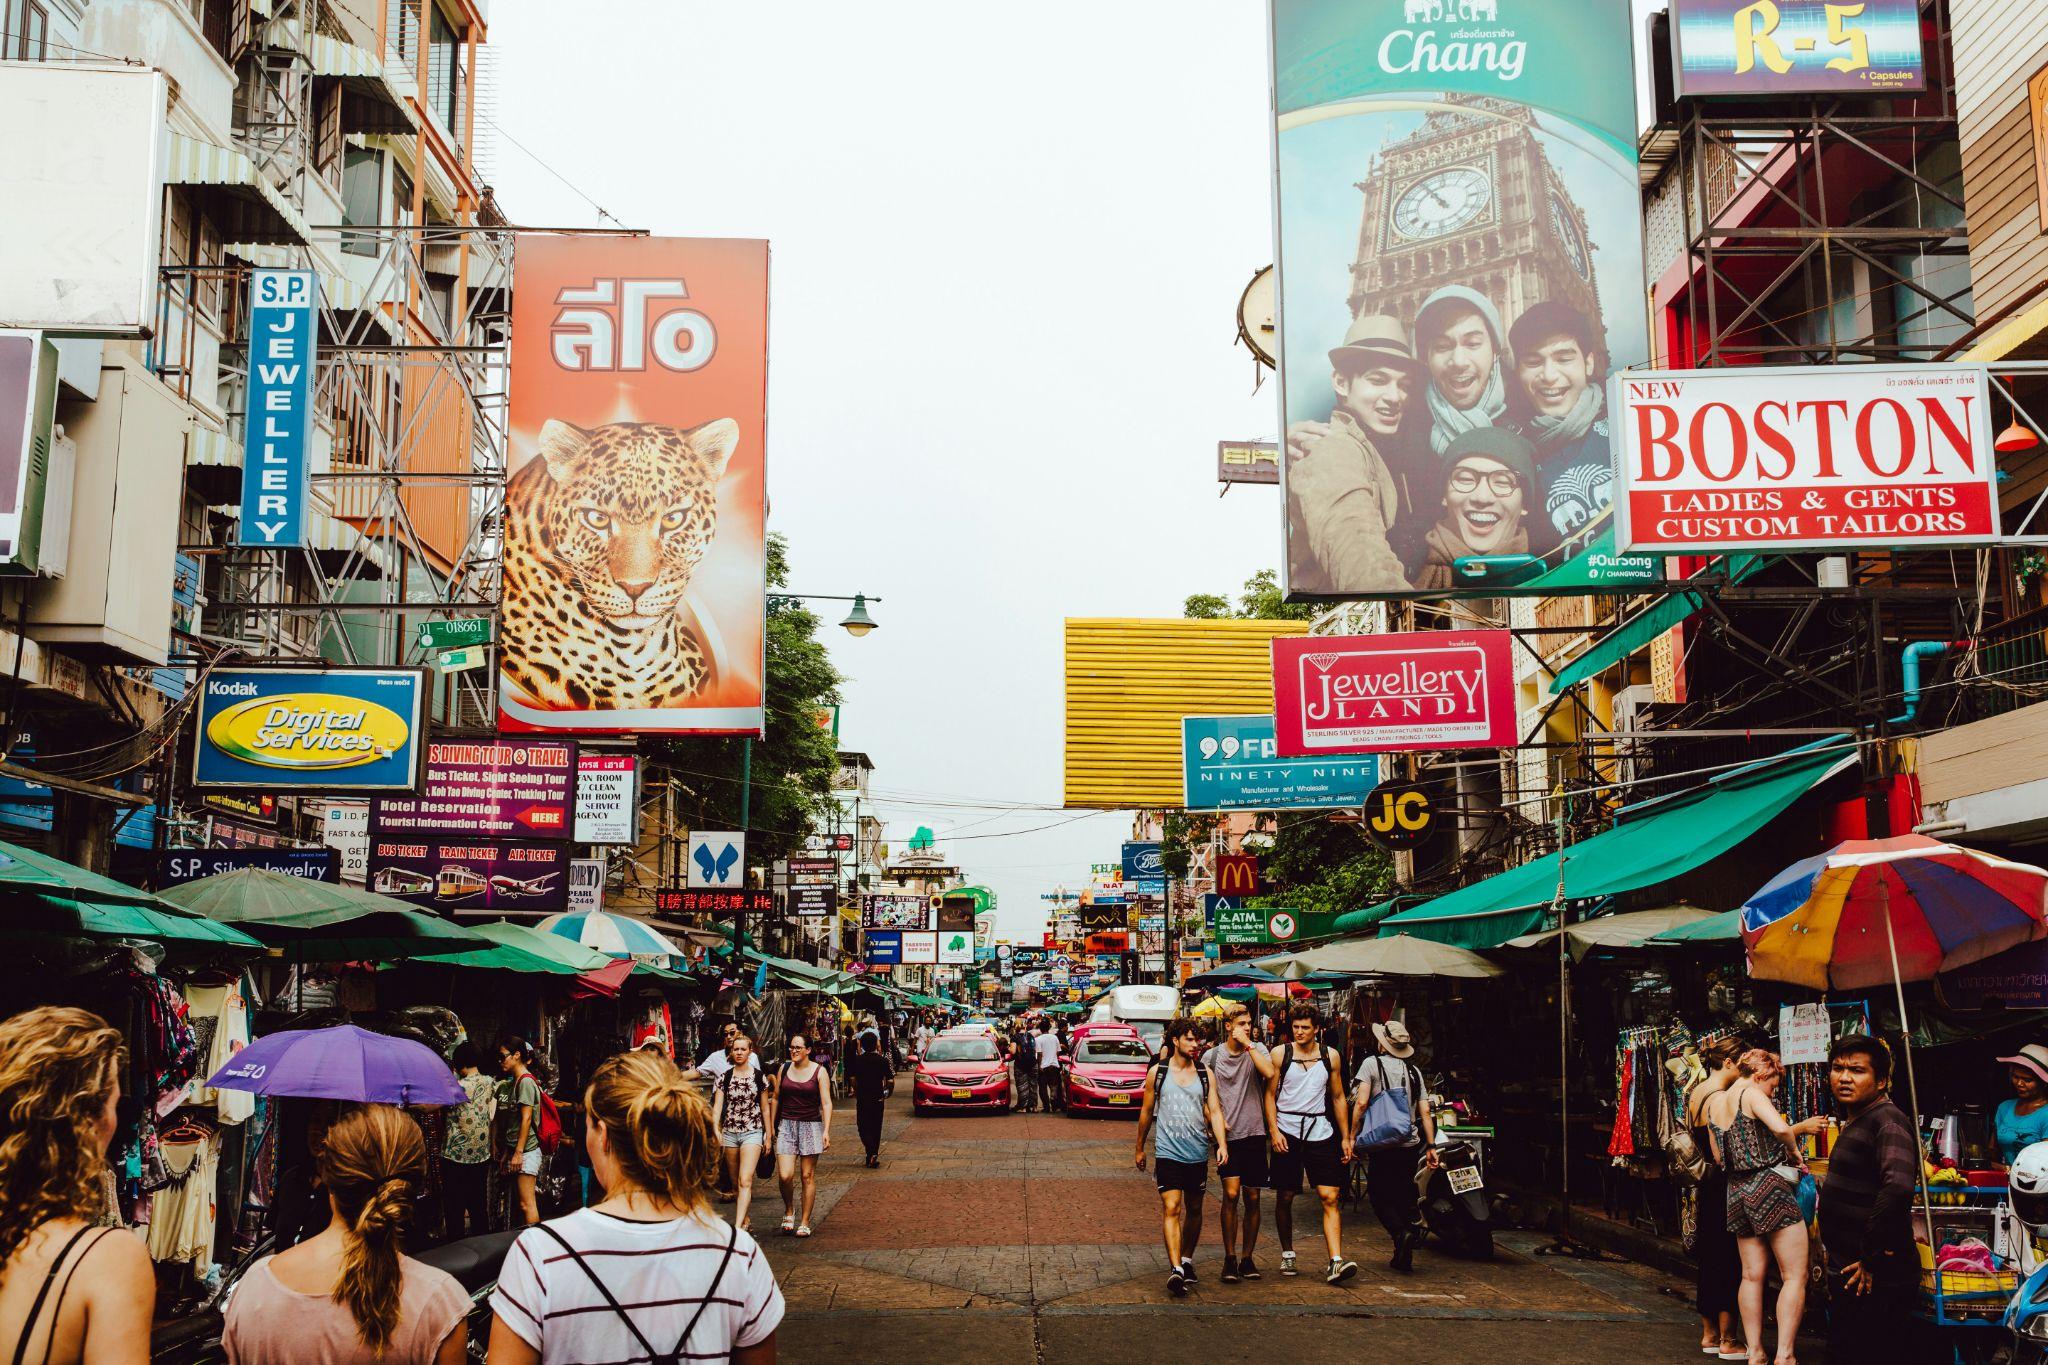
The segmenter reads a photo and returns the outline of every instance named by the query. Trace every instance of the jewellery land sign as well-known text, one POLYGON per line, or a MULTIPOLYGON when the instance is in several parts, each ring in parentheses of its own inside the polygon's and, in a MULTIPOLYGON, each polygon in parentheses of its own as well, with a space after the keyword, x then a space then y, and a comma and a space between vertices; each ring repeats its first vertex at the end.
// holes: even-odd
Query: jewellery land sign
POLYGON ((517 242, 498 662, 505 729, 760 735, 764 722, 765 630, 765 424, 769 247, 766 241, 523 235, 517 242))
POLYGON ((1680 97, 1719 96, 1767 97, 1804 93, 1885 93, 1919 91, 1926 87, 1918 0, 1862 0, 1856 3, 1813 3, 1809 0, 1754 3, 1750 0, 1674 0, 1672 11, 1676 92, 1680 97))
POLYGON ((1514 746, 1517 740, 1510 632, 1505 630, 1411 632, 1349 637, 1282 638, 1273 640, 1276 740, 1281 757, 1514 746))
POLYGON ((1618 375, 1609 388, 1619 423, 1614 455, 1621 489, 1617 507, 1618 542, 1624 550, 1661 554, 1979 546, 2000 539, 1989 376, 1983 366, 1907 366, 1767 367, 1618 375))
POLYGON ((637 819, 639 792, 639 765, 637 755, 587 752, 579 754, 576 766, 576 786, 572 841, 603 845, 628 845, 638 842, 637 819))
POLYGON ((417 789, 424 746, 419 741, 424 672, 413 669, 216 669, 206 675, 198 702, 193 785, 244 792, 399 792, 417 789))
MULTIPOLYGON (((1647 358, 1634 83, 1613 62, 1633 47, 1629 0, 1269 0, 1274 94, 1284 581, 1290 600, 1518 595, 1521 583, 1574 559, 1604 525, 1613 496, 1604 379, 1647 358)), ((1620 565, 1620 582, 1662 577, 1660 565, 1620 565)))
POLYGON ((525 738, 512 740, 435 742, 427 745, 426 778, 420 798, 379 799, 372 805, 372 827, 378 835, 413 835, 460 838, 567 838, 574 804, 578 766, 575 742, 525 738))
POLYGON ((1273 717, 1266 715, 1190 716, 1182 720, 1184 806, 1192 811, 1267 810, 1307 810, 1357 807, 1380 780, 1380 763, 1375 755, 1285 760, 1278 755, 1273 717))
POLYGON ((429 840, 380 836, 372 839, 369 854, 369 890, 432 909, 471 912, 556 912, 568 909, 568 858, 563 844, 475 840, 429 840))
POLYGON ((924 931, 933 929, 935 912, 932 902, 925 896, 913 894, 867 894, 862 897, 862 928, 869 929, 924 931))
POLYGON ((313 419, 312 394, 316 344, 317 279, 312 271, 258 269, 250 274, 249 368, 242 499, 236 540, 240 546, 274 548, 306 545, 309 494, 309 447, 313 419))

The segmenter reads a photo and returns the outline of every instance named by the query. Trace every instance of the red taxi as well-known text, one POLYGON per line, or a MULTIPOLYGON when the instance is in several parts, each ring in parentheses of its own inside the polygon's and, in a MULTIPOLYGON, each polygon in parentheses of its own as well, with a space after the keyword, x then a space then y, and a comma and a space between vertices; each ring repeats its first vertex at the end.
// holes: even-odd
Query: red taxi
POLYGON ((921 1116, 943 1111, 972 1111, 1007 1112, 1012 1105, 1011 1074, 992 1034, 948 1031, 932 1039, 914 1071, 913 1113, 921 1116))
POLYGON ((1065 1064, 1065 1111, 1071 1116, 1129 1113, 1135 1118, 1142 1106, 1142 1091, 1152 1054, 1138 1030, 1124 1023, 1084 1025, 1073 1033, 1071 1058, 1065 1064))

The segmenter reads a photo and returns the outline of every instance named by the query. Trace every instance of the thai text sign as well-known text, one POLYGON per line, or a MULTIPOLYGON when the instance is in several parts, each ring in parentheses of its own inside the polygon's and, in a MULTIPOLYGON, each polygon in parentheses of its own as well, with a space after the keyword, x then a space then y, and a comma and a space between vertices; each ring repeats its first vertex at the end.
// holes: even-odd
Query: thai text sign
POLYGON ((1674 0, 1672 12, 1678 94, 1682 97, 1725 95, 1768 96, 1803 93, 1919 91, 1925 87, 1919 0, 1853 0, 1849 3, 1824 3, 1814 0, 1674 0))
POLYGON ((1182 721, 1184 802, 1188 810, 1311 810, 1359 806, 1379 780, 1379 760, 1372 755, 1337 758, 1283 759, 1278 755, 1273 718, 1268 715, 1188 716, 1182 721))
POLYGON ((408 669, 215 669, 206 675, 199 700, 193 785, 237 790, 354 791, 410 791, 418 784, 422 672, 408 669))
POLYGON ((252 272, 249 323, 249 368, 242 497, 237 543, 244 546, 293 547, 306 544, 309 481, 308 463, 316 341, 316 276, 310 271, 260 269, 252 272))
POLYGON ((586 752, 578 756, 573 829, 574 842, 620 846, 637 842, 638 759, 636 755, 586 752))
POLYGON ((1227 909, 1218 908, 1215 919, 1214 940, 1221 944, 1282 944, 1328 936, 1334 932, 1335 913, 1285 908, 1255 908, 1239 907, 1227 909))
POLYGON ((1514 746, 1516 737, 1510 632, 1504 630, 1395 633, 1365 636, 1276 639, 1273 643, 1276 743, 1283 758, 1334 754, 1514 746))
POLYGON ((567 861, 565 847, 558 843, 530 843, 481 840, 418 840, 407 838, 373 837, 369 857, 369 889, 419 905, 447 911, 554 912, 567 909, 567 861))
POLYGON ((760 734, 764 715, 765 492, 764 457, 769 252, 766 241, 532 235, 517 241, 499 658, 506 729, 760 734))
POLYGON ((372 828, 380 835, 411 834, 463 837, 567 838, 577 775, 576 745, 571 741, 501 740, 485 742, 447 741, 427 745, 426 778, 421 798, 379 799, 372 806, 372 828))
POLYGON ((1618 534, 1621 549, 1663 553, 1977 545, 1999 536, 1988 376, 1982 366, 1854 366, 1655 372, 1616 376, 1609 393, 1617 416, 1618 534))

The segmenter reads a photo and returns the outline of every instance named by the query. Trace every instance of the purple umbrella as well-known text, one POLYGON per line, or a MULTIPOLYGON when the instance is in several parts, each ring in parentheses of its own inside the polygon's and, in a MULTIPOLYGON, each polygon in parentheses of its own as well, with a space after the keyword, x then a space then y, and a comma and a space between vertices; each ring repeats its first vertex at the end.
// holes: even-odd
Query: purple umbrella
POLYGON ((460 1104, 467 1099, 449 1067, 433 1050, 417 1042, 344 1025, 319 1029, 283 1031, 265 1036, 239 1051, 205 1084, 215 1087, 267 1095, 397 1104, 460 1104))

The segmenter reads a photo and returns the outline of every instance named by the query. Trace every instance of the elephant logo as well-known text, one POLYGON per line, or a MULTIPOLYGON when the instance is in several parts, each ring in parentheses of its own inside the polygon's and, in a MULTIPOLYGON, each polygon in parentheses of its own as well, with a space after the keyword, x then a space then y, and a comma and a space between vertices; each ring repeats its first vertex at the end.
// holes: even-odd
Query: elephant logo
POLYGON ((1466 22, 1481 20, 1498 21, 1498 0, 1404 0, 1405 23, 1466 22))
POLYGON ((1422 22, 1437 22, 1443 20, 1445 7, 1444 0, 1405 0, 1405 22, 1411 24, 1422 22))

